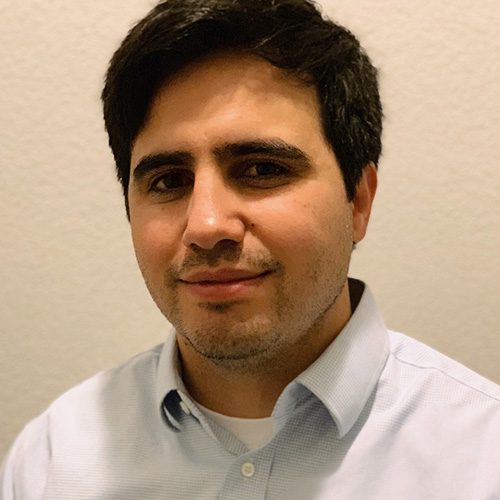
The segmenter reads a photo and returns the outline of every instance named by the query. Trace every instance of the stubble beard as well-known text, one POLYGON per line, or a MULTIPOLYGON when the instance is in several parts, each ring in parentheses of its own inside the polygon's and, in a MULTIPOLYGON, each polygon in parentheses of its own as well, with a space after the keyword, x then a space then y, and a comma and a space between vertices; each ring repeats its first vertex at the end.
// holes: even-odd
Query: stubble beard
MULTIPOLYGON (((243 267, 251 268, 260 272, 271 272, 265 279, 275 279, 277 283, 277 292, 273 298, 271 307, 277 312, 278 320, 272 324, 266 316, 258 313, 250 317, 242 317, 238 308, 245 308, 244 300, 233 300, 221 302, 202 302, 197 305, 201 311, 206 311, 209 318, 202 326, 188 326, 187 313, 183 313, 180 305, 178 277, 182 268, 196 267, 198 259, 188 259, 187 264, 179 267, 172 266, 167 270, 165 282, 170 297, 168 310, 162 312, 175 328, 178 335, 191 346, 194 351, 215 365, 231 372, 237 371, 252 373, 259 370, 263 363, 270 360, 283 342, 282 330, 275 325, 282 323, 281 312, 286 309, 285 298, 280 282, 284 274, 283 264, 268 256, 249 254, 244 256, 240 254, 237 259, 239 264, 243 263, 243 267)), ((205 262, 211 267, 218 265, 219 260, 205 262)), ((222 260, 229 261, 233 260, 226 254, 222 260)))
MULTIPOLYGON (((274 317, 256 314, 250 318, 238 320, 238 309, 242 304, 238 301, 199 304, 200 308, 208 309, 212 317, 210 324, 207 320, 202 326, 188 326, 181 308, 178 291, 179 283, 177 279, 181 266, 172 266, 167 270, 164 288, 157 294, 146 280, 150 292, 161 311, 175 328, 177 333, 197 353, 215 365, 229 372, 253 374, 271 370, 290 345, 299 341, 307 347, 307 340, 321 328, 328 314, 334 307, 346 284, 350 257, 350 248, 349 255, 342 255, 337 261, 322 265, 326 260, 335 259, 325 250, 312 261, 304 275, 310 284, 308 291, 316 297, 305 297, 303 302, 294 300, 303 283, 287 283, 285 270, 282 264, 266 256, 239 256, 239 262, 251 263, 254 269, 274 270, 266 279, 276 279, 275 293, 268 307, 274 317), (328 276, 321 276, 325 269, 333 272, 328 276), (166 293, 169 297, 164 301, 166 293)), ((209 265, 217 266, 217 262, 210 262, 209 265)), ((191 265, 196 266, 196 258, 191 265)))

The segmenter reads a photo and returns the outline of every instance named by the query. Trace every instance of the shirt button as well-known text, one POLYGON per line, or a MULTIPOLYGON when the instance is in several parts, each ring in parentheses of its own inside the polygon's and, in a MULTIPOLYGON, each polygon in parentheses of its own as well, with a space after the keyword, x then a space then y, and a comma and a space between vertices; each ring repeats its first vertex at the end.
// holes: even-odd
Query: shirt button
POLYGON ((249 462, 246 462, 241 465, 241 472, 243 476, 249 478, 253 476, 255 472, 255 467, 253 463, 249 462))
POLYGON ((180 404, 181 409, 183 410, 185 414, 189 415, 191 413, 189 408, 184 401, 180 401, 179 406, 180 404))

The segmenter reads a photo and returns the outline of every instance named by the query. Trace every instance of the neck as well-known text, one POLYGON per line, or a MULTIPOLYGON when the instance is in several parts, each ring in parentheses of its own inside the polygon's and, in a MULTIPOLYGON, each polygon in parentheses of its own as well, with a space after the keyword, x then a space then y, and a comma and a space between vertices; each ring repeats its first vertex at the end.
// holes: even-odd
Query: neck
POLYGON ((209 409, 225 415, 242 418, 261 418, 270 416, 277 400, 285 387, 302 371, 297 369, 299 365, 290 362, 282 363, 275 359, 268 362, 270 366, 265 369, 255 370, 239 370, 235 367, 222 366, 204 358, 197 359, 195 364, 190 362, 190 356, 181 355, 183 370, 183 381, 191 397, 205 407, 209 409))
POLYGON ((183 381, 192 398, 208 409, 230 416, 242 418, 261 418, 270 416, 279 397, 287 385, 316 360, 338 335, 349 319, 351 314, 349 294, 347 286, 333 309, 329 311, 320 325, 315 325, 314 329, 299 336, 298 340, 267 359, 262 359, 252 365, 236 360, 226 363, 215 362, 198 353, 182 336, 176 335, 183 372, 183 381))

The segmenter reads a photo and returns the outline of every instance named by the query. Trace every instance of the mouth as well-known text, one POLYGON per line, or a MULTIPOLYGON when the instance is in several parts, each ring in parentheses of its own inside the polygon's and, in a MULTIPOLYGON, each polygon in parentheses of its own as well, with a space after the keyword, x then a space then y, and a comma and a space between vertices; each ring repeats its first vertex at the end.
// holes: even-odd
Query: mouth
POLYGON ((189 284, 208 284, 231 283, 256 279, 264 276, 270 274, 270 271, 256 272, 244 270, 230 269, 224 269, 213 272, 209 271, 196 272, 191 274, 180 280, 182 282, 189 284))
POLYGON ((234 300, 248 298, 263 282, 271 273, 270 271, 258 273, 240 270, 220 270, 215 272, 202 272, 194 273, 179 281, 188 291, 198 299, 206 301, 221 301, 234 300))

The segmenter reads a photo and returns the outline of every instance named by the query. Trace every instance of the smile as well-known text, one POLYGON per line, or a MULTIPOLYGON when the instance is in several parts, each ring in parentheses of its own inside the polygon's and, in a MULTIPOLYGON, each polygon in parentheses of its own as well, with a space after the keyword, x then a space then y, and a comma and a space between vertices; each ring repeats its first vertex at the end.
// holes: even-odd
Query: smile
POLYGON ((202 272, 193 274, 179 281, 187 291, 198 299, 206 301, 223 301, 247 298, 252 294, 257 287, 261 285, 267 276, 271 274, 269 271, 259 273, 237 270, 221 270, 216 272, 202 272))

